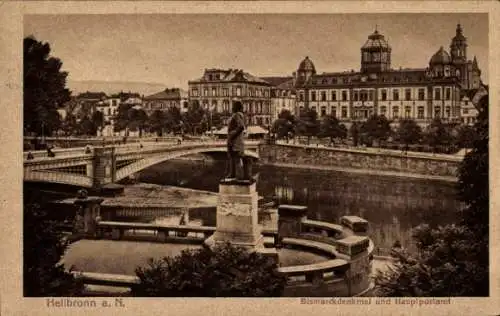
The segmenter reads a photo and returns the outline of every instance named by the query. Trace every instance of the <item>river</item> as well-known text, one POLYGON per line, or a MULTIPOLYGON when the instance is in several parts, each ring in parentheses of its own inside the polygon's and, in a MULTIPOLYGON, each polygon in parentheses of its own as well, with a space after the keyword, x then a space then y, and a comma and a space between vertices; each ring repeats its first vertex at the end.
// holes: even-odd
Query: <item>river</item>
MULTIPOLYGON (((455 184, 449 182, 396 177, 355 174, 335 171, 310 170, 263 166, 257 166, 254 171, 258 173, 257 191, 266 199, 275 198, 282 204, 296 204, 308 206, 308 218, 336 223, 342 215, 357 215, 370 221, 370 234, 377 247, 388 249, 398 240, 411 251, 415 249, 411 236, 411 229, 423 223, 435 226, 453 223, 455 218, 455 211, 461 205, 456 196, 455 184)), ((225 161, 207 158, 200 160, 172 160, 154 166, 142 171, 137 179, 142 182, 166 185, 172 185, 215 192, 218 192, 218 183, 224 174, 225 161)), ((202 216, 202 221, 209 225, 214 225, 214 214, 202 216)))

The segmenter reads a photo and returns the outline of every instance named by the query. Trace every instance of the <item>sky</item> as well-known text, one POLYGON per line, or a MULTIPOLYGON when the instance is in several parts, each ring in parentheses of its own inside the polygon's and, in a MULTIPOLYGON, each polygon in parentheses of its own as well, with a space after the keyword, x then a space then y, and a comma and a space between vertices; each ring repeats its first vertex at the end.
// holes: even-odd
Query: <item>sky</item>
POLYGON ((88 15, 25 15, 24 20, 24 36, 31 35, 51 45, 53 55, 63 60, 63 70, 69 72, 68 80, 76 81, 97 80, 161 83, 168 87, 187 88, 187 82, 201 77, 205 68, 239 68, 257 76, 291 76, 306 55, 313 61, 318 73, 327 72, 360 70, 360 49, 375 28, 387 39, 392 49, 392 68, 427 68, 430 57, 442 46, 448 51, 457 23, 461 24, 468 41, 467 58, 472 59, 476 54, 484 83, 488 83, 488 14, 451 14, 433 13, 399 14, 226 14, 88 15))

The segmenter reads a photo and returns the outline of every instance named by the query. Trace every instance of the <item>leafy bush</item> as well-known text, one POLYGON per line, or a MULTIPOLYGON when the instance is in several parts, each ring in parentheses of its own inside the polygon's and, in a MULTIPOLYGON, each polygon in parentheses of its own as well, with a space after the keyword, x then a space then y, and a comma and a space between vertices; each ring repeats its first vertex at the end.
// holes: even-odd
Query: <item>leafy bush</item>
POLYGON ((226 244, 218 246, 213 250, 206 248, 194 250, 184 250, 179 256, 171 258, 167 257, 159 260, 151 259, 146 267, 140 267, 136 269, 136 273, 141 282, 132 288, 132 295, 137 296, 168 297, 261 297, 281 296, 285 283, 285 278, 276 272, 277 265, 274 260, 261 254, 226 244))
POLYGON ((488 176, 489 172, 488 121, 488 96, 479 101, 479 113, 478 120, 474 127, 474 133, 478 137, 473 141, 474 148, 465 157, 459 169, 459 179, 458 188, 460 200, 465 203, 465 207, 457 210, 457 224, 449 225, 433 229, 426 225, 418 227, 413 234, 417 242, 418 254, 412 255, 405 253, 399 253, 399 261, 388 271, 376 274, 375 281, 377 295, 384 296, 488 296, 489 292, 489 191, 488 176))
POLYGON ((47 217, 47 213, 37 205, 29 204, 24 207, 24 231, 23 235, 24 255, 23 261, 24 265, 24 273, 23 277, 24 285, 24 296, 39 297, 62 296, 76 296, 80 295, 83 289, 83 285, 80 281, 76 280, 72 274, 67 272, 64 266, 60 261, 67 247, 67 242, 64 242, 62 233, 56 228, 56 223, 47 217))

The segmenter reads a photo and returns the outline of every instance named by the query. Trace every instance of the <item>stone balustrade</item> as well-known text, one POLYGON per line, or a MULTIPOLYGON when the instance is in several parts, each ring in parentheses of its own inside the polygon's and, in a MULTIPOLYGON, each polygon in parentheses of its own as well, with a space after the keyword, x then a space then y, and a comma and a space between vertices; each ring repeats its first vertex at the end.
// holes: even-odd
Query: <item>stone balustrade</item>
POLYGON ((464 157, 453 155, 439 155, 416 153, 401 154, 400 152, 370 151, 355 149, 332 148, 295 145, 266 144, 260 143, 259 148, 259 155, 262 164, 280 165, 291 167, 332 170, 398 176, 443 180, 448 181, 456 181, 458 167, 464 157))
POLYGON ((187 237, 190 232, 192 237, 200 239, 201 241, 210 236, 215 232, 215 227, 203 226, 177 225, 170 225, 146 223, 120 222, 109 221, 100 221, 97 226, 97 235, 101 238, 106 238, 107 233, 111 233, 111 239, 116 240, 122 239, 127 231, 145 231, 154 233, 159 242, 167 242, 170 236, 181 237, 187 237), (199 237, 200 233, 202 237, 199 237))

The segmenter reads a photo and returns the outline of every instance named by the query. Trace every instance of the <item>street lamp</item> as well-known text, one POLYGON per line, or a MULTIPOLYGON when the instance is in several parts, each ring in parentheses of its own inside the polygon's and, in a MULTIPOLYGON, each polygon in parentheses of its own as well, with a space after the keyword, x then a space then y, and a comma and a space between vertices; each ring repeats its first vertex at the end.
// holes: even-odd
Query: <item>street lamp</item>
POLYGON ((42 137, 42 144, 45 144, 45 140, 44 129, 45 122, 43 120, 42 123, 41 127, 42 137))

